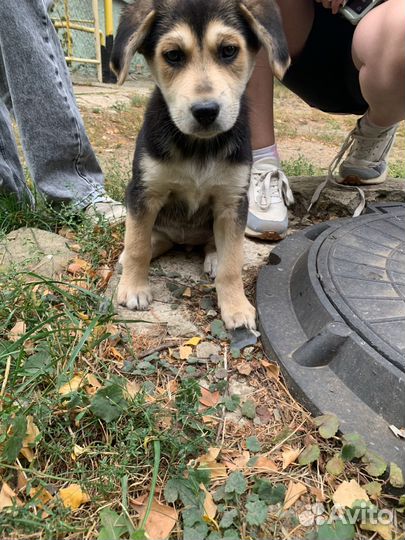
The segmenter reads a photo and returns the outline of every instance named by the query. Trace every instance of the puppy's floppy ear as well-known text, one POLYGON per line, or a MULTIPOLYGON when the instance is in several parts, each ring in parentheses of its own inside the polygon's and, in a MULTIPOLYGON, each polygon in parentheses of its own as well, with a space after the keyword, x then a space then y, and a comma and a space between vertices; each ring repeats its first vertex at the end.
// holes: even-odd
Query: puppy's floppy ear
POLYGON ((284 32, 279 8, 274 0, 241 0, 240 4, 240 8, 245 19, 256 36, 267 52, 272 69, 277 78, 282 79, 290 63, 290 60, 286 38, 284 32))
POLYGON ((110 64, 111 69, 117 76, 118 84, 123 84, 128 73, 131 60, 136 51, 140 49, 155 18, 154 4, 153 0, 138 0, 124 9, 123 9, 113 47, 110 64))

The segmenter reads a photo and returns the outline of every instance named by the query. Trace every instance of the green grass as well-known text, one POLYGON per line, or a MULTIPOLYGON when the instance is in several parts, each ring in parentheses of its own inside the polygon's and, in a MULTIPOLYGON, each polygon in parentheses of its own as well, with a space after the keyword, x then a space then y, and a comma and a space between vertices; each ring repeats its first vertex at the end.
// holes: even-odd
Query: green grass
POLYGON ((300 154, 297 159, 282 160, 282 166, 283 170, 287 176, 316 176, 324 174, 324 170, 315 165, 304 156, 300 154))
POLYGON ((405 179, 405 163, 402 159, 397 161, 391 162, 389 164, 389 176, 394 178, 405 179))

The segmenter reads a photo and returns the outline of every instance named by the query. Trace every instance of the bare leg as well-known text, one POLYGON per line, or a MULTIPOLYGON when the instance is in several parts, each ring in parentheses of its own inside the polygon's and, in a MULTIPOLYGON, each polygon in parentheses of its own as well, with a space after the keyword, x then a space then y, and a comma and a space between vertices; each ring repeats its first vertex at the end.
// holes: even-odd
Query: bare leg
POLYGON ((373 124, 383 127, 387 127, 405 119, 405 56, 404 52, 405 34, 405 4, 403 0, 389 0, 375 8, 359 23, 354 34, 352 50, 354 62, 360 73, 359 78, 362 94, 369 105, 368 118, 373 124))
MULTIPOLYGON (((252 139, 252 148, 257 149, 272 145, 275 141, 273 107, 273 74, 264 50, 261 50, 257 57, 256 64, 248 88, 248 94, 250 105, 250 119, 252 139)), ((312 26, 314 13, 312 0, 278 0, 291 57, 293 58, 302 50, 312 26)))

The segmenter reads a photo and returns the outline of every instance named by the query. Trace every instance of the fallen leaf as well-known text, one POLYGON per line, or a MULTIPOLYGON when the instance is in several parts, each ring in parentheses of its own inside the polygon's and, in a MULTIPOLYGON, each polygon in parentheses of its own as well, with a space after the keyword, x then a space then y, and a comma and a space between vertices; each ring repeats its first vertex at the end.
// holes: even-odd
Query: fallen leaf
POLYGON ((221 449, 220 447, 210 447, 207 452, 198 458, 196 459, 197 463, 202 463, 206 462, 215 461, 220 453, 221 449))
POLYGON ((264 455, 260 455, 256 459, 252 468, 261 471, 273 471, 277 473, 278 469, 275 463, 264 455))
POLYGON ((34 444, 36 439, 40 433, 39 429, 38 428, 35 424, 31 415, 27 415, 26 419, 27 423, 27 430, 26 435, 23 441, 23 447, 27 447, 34 444))
POLYGON ((179 355, 181 360, 187 360, 191 354, 192 354, 193 350, 191 346, 182 346, 180 347, 179 348, 179 355))
POLYGON ((81 505, 86 503, 90 501, 90 498, 88 494, 84 492, 78 484, 72 484, 66 488, 60 489, 59 494, 63 504, 67 508, 69 508, 74 510, 79 508, 81 505))
POLYGON ((200 403, 206 407, 213 407, 217 405, 219 401, 220 397, 220 395, 218 391, 212 392, 203 387, 199 387, 201 388, 201 396, 199 400, 200 403))
POLYGON ((21 321, 17 321, 15 325, 13 327, 8 333, 8 339, 13 342, 17 341, 20 337, 26 333, 26 326, 25 322, 21 321))
POLYGON ((66 395, 72 392, 74 392, 78 390, 85 382, 85 377, 82 373, 78 373, 67 383, 61 386, 58 391, 61 395, 66 395))
POLYGON ((71 454, 71 459, 72 457, 73 461, 76 461, 77 457, 84 454, 88 451, 88 448, 85 448, 79 445, 75 444, 73 447, 73 451, 71 454))
POLYGON ((227 478, 227 473, 225 465, 216 461, 208 461, 200 464, 198 469, 201 470, 209 471, 210 475, 210 480, 212 481, 221 478, 227 478))
POLYGON ((202 338, 198 336, 197 336, 190 338, 188 341, 183 344, 185 346, 194 346, 198 345, 201 341, 202 338))
POLYGON ((392 540, 394 536, 393 535, 394 530, 392 524, 372 523, 361 523, 359 527, 363 530, 375 532, 379 534, 384 540, 392 540))
POLYGON ((352 479, 350 482, 344 481, 340 484, 333 495, 333 499, 334 503, 343 507, 347 507, 351 508, 356 501, 364 501, 369 502, 369 498, 366 491, 358 484, 356 480, 352 479))
POLYGON ((314 422, 317 427, 320 434, 322 438, 328 439, 334 436, 339 428, 340 422, 336 415, 332 414, 325 414, 314 419, 314 422))
POLYGON ((405 484, 404 479, 403 473, 400 467, 394 463, 392 461, 390 464, 389 482, 393 487, 398 488, 403 488, 405 484))
POLYGON ((246 376, 251 374, 252 370, 252 369, 251 365, 247 362, 240 362, 242 363, 238 364, 236 368, 239 373, 246 376))
POLYGON ((13 505, 14 500, 21 507, 22 503, 17 497, 15 493, 9 485, 5 482, 4 482, 0 491, 0 511, 7 507, 13 506, 13 505))
POLYGON ((42 509, 44 504, 45 505, 50 502, 53 498, 53 496, 43 487, 33 487, 30 491, 30 498, 35 499, 35 503, 38 507, 42 509))
POLYGON ((334 457, 329 460, 326 464, 326 469, 328 473, 334 476, 340 476, 343 472, 345 468, 345 463, 342 458, 339 454, 335 454, 334 457))
POLYGON ((306 486, 301 483, 296 482, 296 483, 291 480, 288 485, 287 491, 285 497, 283 509, 286 510, 295 504, 295 503, 301 496, 307 492, 306 486))
POLYGON ((124 398, 127 399, 133 399, 139 392, 141 388, 139 384, 135 381, 128 381, 123 392, 124 398))
POLYGON ((250 459, 250 452, 248 451, 243 451, 242 454, 235 456, 237 457, 233 457, 230 459, 224 459, 223 461, 227 468, 232 471, 239 470, 240 470, 246 467, 250 459))
POLYGON ((191 298, 192 294, 191 289, 190 287, 186 287, 182 294, 183 297, 187 298, 191 298))
POLYGON ((81 274, 86 273, 89 269, 90 271, 91 265, 87 261, 78 258, 68 265, 67 270, 70 274, 81 274))
MULTIPOLYGON (((147 533, 148 537, 154 540, 163 540, 167 539, 178 521, 178 513, 173 507, 162 504, 155 499, 153 499, 150 513, 145 524, 145 532, 147 533)), ((131 503, 139 515, 141 521, 146 511, 146 497, 142 497, 131 501, 131 503)))
POLYGON ((273 362, 270 362, 264 359, 260 359, 260 364, 264 367, 266 372, 268 376, 275 379, 279 379, 280 375, 280 369, 279 365, 273 362))
POLYGON ((282 459, 283 461, 282 470, 284 470, 290 465, 295 462, 301 451, 301 449, 295 448, 286 447, 284 451, 282 453, 282 459))
POLYGON ((205 496, 203 504, 205 516, 203 517, 207 517, 209 520, 213 520, 215 518, 217 511, 217 507, 214 501, 212 496, 207 490, 204 484, 202 482, 199 487, 204 492, 205 496))

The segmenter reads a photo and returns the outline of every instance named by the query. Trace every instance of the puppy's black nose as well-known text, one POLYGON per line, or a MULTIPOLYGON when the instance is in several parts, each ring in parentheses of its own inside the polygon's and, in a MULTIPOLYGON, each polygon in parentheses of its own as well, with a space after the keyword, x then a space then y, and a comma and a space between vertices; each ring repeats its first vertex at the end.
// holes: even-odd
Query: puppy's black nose
POLYGON ((199 123, 202 127, 207 127, 213 123, 216 119, 219 113, 220 108, 218 104, 214 101, 197 102, 191 106, 191 111, 194 117, 199 123))

